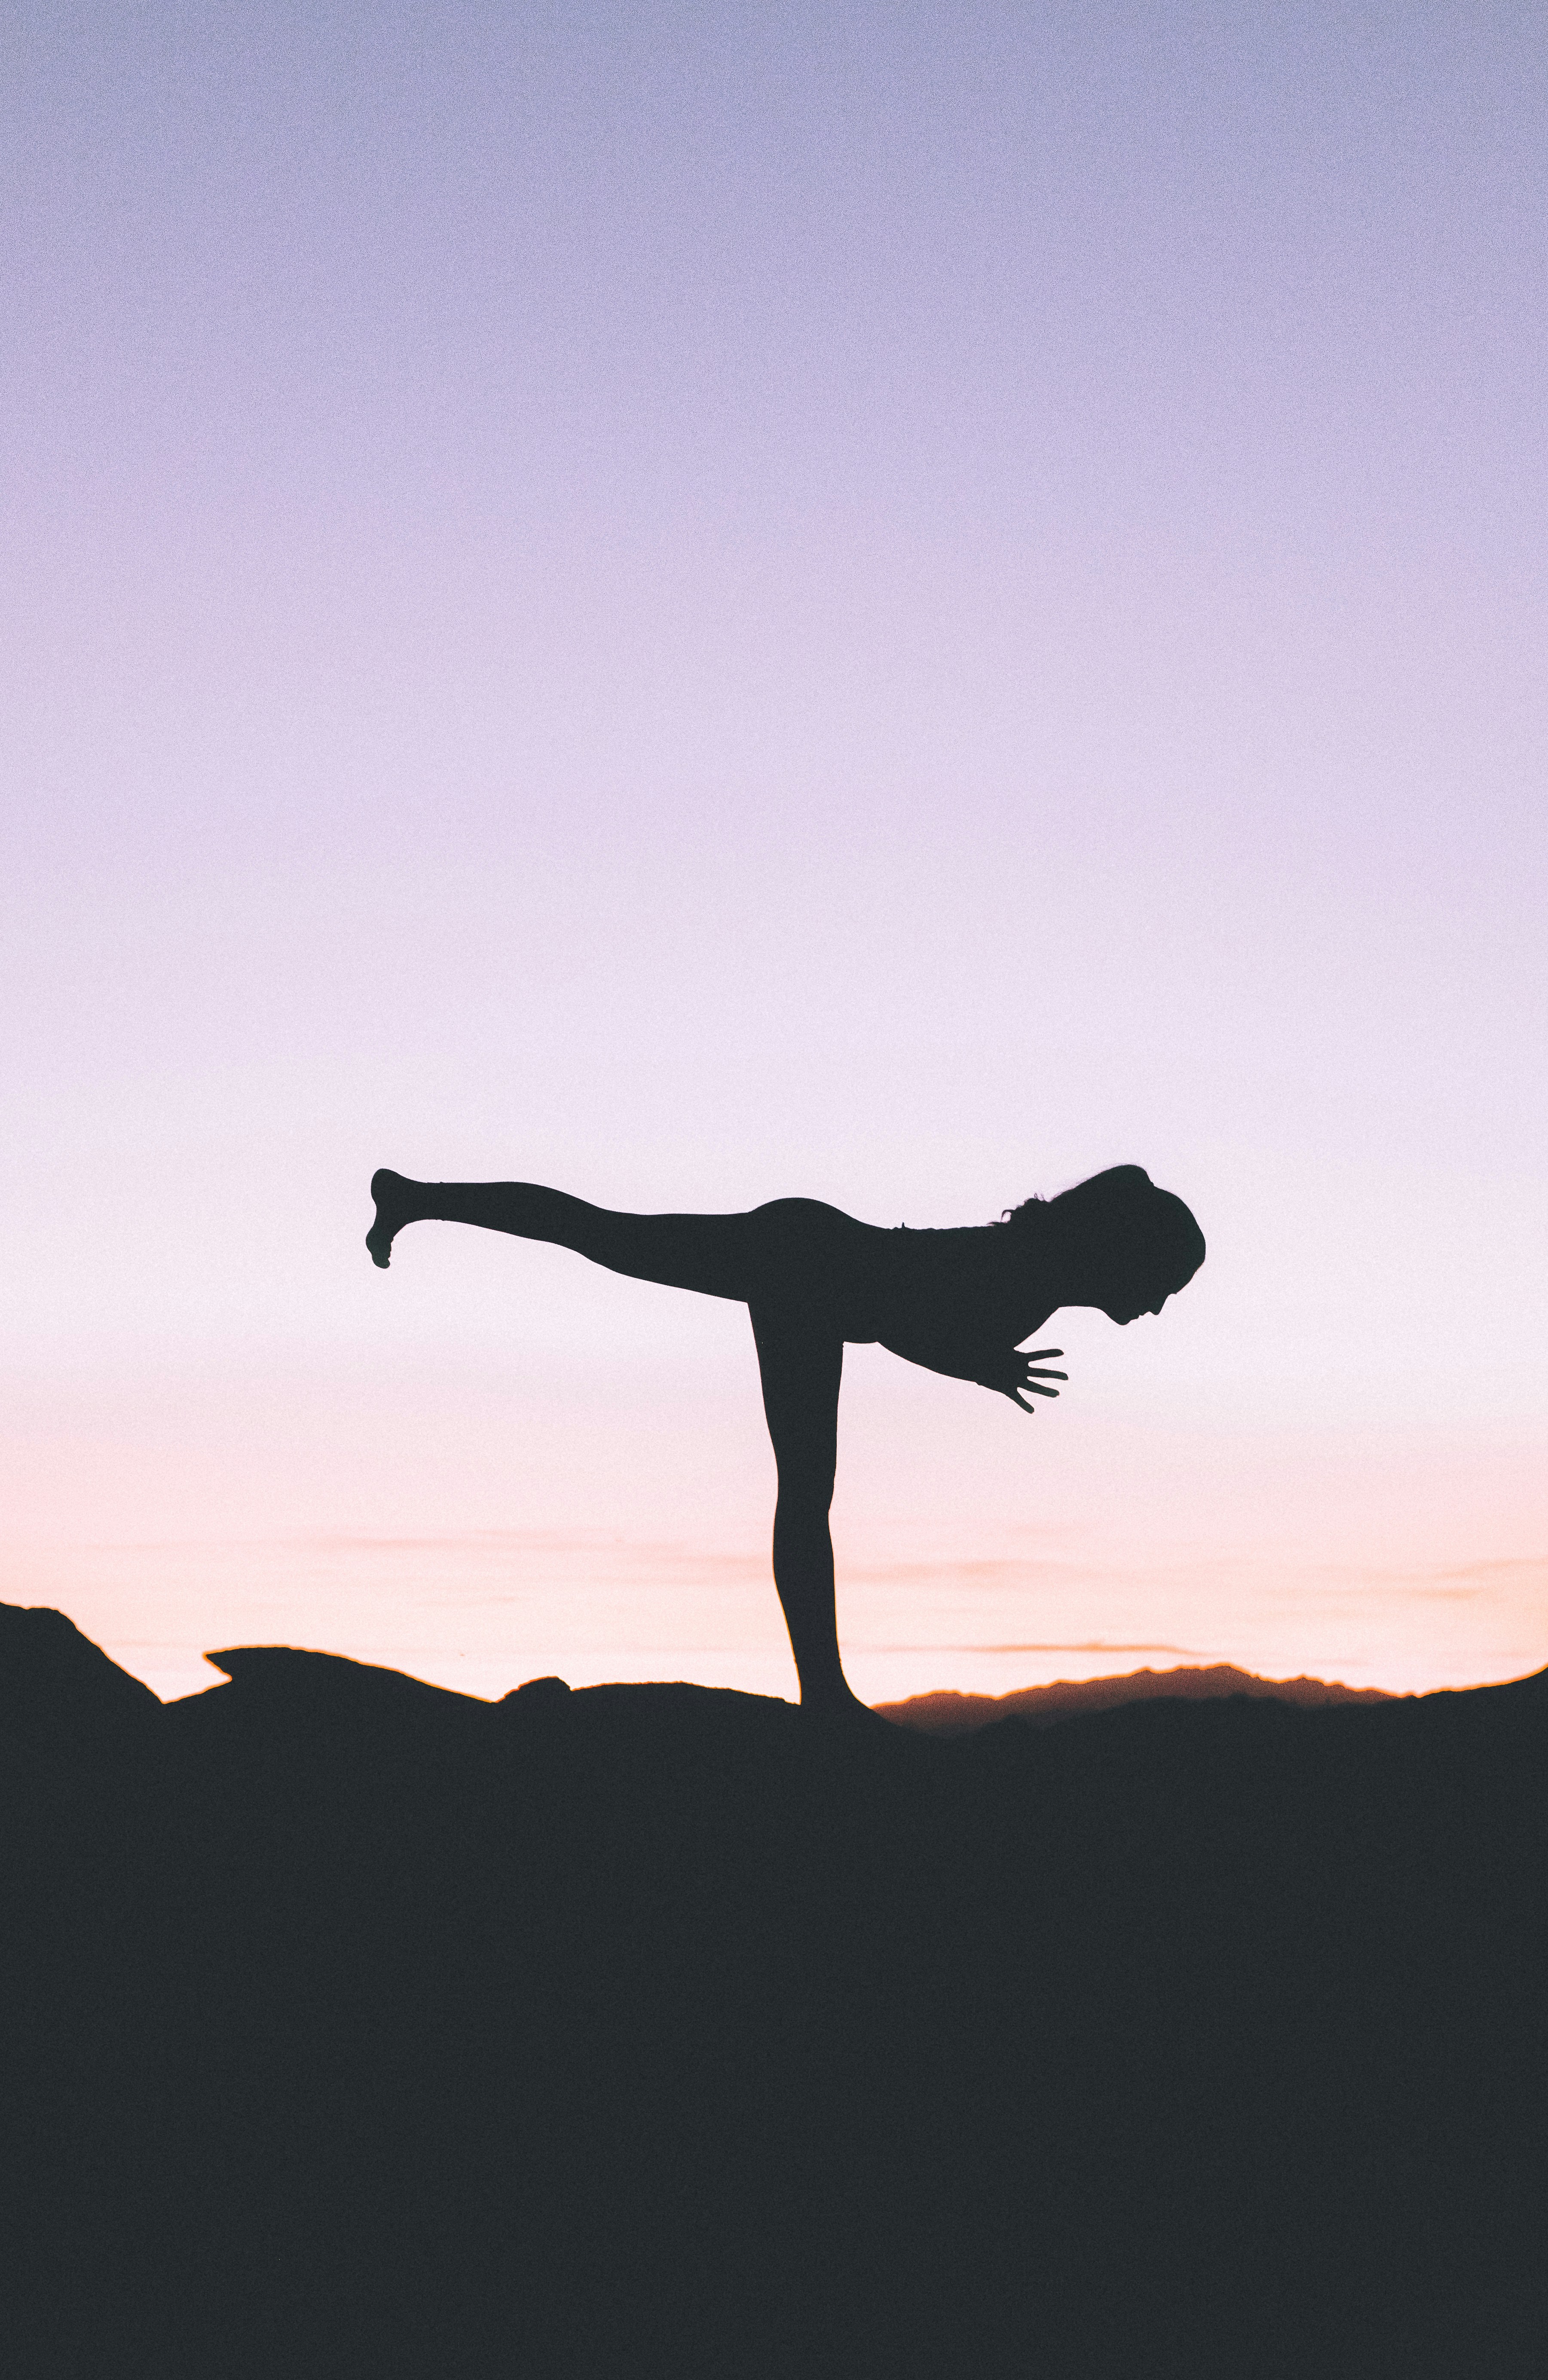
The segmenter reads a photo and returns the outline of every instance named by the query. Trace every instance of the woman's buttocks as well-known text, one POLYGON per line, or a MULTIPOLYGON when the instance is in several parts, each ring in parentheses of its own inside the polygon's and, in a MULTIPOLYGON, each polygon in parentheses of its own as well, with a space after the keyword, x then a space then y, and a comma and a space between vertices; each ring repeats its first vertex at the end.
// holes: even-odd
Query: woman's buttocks
POLYGON ((754 1238, 758 1250, 759 1294, 814 1306, 827 1316, 846 1341, 865 1342, 880 1337, 895 1301, 898 1234, 865 1223, 821 1201, 794 1197, 771 1201, 753 1211, 754 1238))

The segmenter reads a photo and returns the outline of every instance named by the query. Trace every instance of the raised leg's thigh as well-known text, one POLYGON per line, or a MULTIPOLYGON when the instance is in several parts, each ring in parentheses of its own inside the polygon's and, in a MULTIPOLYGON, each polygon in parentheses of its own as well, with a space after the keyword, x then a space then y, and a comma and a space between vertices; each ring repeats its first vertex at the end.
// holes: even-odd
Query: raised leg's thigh
POLYGON ((663 1285, 739 1301, 750 1298, 757 1281, 750 1217, 744 1215, 637 1215, 593 1207, 577 1200, 567 1200, 550 1235, 611 1271, 663 1285))
POLYGON ((777 1461, 781 1504, 791 1496, 826 1511, 831 1501, 836 1466, 838 1410, 844 1341, 821 1310, 794 1301, 754 1300, 750 1311, 759 1360, 766 1416, 777 1461))
POLYGON ((773 1201, 748 1213, 726 1215, 675 1214, 639 1216, 565 1202, 568 1244, 611 1269, 668 1285, 738 1300, 774 1313, 798 1307, 821 1311, 838 1323, 843 1312, 856 1257, 855 1239, 864 1230, 838 1209, 812 1200, 792 1198, 773 1201))

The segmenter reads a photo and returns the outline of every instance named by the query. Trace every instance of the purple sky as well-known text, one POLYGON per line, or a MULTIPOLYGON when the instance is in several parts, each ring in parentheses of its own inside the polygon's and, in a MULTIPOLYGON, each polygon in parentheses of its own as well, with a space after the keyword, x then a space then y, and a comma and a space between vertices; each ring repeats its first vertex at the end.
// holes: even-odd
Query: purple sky
POLYGON ((426 1228, 381 1277, 361 1250, 370 1170, 546 1179, 608 1204, 717 1208, 802 1192, 881 1222, 965 1222, 1131 1158, 1196 1207, 1211 1260, 1158 1322, 1064 1321, 1070 1390, 1034 1423, 980 1391, 851 1351, 835 1520, 848 1665, 869 1698, 1208 1658, 1405 1687, 1513 1675, 1548 1662, 1544 1018, 1548 37, 1530 11, 1485 7, 289 7, 12 11, 4 40, 0 741, 4 798, 6 1597, 55 1603, 166 1693, 205 1681, 199 1648, 252 1640, 322 1644, 493 1692, 542 1670, 793 1689, 766 1549, 773 1486, 746 1317, 482 1234, 426 1228))

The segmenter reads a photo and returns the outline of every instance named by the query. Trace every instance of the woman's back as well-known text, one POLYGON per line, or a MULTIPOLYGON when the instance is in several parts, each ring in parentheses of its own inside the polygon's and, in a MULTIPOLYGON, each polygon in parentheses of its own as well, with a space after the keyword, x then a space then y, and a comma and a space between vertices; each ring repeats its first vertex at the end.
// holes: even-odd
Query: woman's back
POLYGON ((889 1231, 873 1231, 867 1255, 877 1329, 864 1332, 845 1330, 845 1337, 872 1338, 889 1343, 898 1338, 1011 1344, 1044 1318, 1039 1312, 1024 1322, 1018 1318, 1029 1305, 1001 1226, 985 1225, 940 1229, 900 1227, 889 1231))

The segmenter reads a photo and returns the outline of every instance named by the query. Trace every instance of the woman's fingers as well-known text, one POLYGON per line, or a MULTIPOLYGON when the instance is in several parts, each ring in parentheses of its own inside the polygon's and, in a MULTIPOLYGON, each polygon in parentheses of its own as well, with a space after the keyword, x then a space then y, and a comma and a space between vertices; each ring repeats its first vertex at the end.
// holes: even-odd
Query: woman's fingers
POLYGON ((1063 1350, 1055 1346, 1019 1354, 1017 1359, 1022 1367, 1013 1386, 1005 1390, 1024 1412, 1035 1412, 1035 1406, 1029 1402, 1029 1396, 1058 1397, 1059 1389, 1044 1383, 1068 1380, 1068 1373, 1046 1368, 1042 1359, 1062 1356, 1063 1350))

